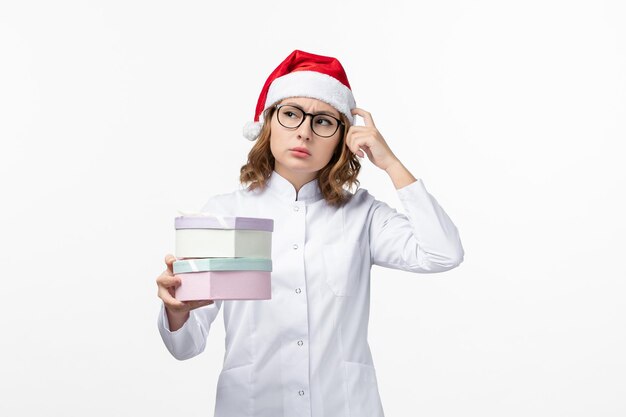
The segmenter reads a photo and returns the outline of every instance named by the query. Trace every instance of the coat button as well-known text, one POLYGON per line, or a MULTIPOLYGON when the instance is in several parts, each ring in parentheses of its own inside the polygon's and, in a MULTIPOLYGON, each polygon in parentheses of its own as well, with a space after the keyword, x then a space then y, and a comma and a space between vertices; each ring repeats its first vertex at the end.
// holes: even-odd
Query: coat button
POLYGON ((298 212, 299 211, 299 207, 298 206, 294 206, 293 208, 294 212, 298 212))
POLYGON ((302 390, 301 390, 297 393, 301 396, 305 395, 304 394, 304 391, 302 390))
POLYGON ((298 346, 302 346, 303 345, 303 341, 301 340, 300 340, 297 342, 298 346))
POLYGON ((298 249, 298 245, 297 244, 293 244, 293 249, 296 250, 298 249))
POLYGON ((300 288, 296 288, 295 291, 297 294, 301 293, 301 289, 300 288))

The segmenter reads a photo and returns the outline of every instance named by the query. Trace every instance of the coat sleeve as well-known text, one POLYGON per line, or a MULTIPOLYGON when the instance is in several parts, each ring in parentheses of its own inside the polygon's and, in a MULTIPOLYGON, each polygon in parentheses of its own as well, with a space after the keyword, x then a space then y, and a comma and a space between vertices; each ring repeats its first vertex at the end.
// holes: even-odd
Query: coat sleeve
POLYGON ((204 351, 210 327, 217 315, 222 305, 222 300, 216 300, 213 304, 195 309, 190 311, 190 316, 183 326, 179 329, 172 332, 170 329, 167 317, 163 303, 161 305, 161 310, 158 317, 158 328, 162 339, 169 352, 178 360, 183 360, 191 358, 199 354, 204 351))
POLYGON ((373 264, 389 268, 405 270, 410 272, 429 273, 442 272, 456 267, 463 261, 464 253, 457 228, 433 196, 428 193, 421 179, 396 191, 407 214, 400 213, 383 202, 375 200, 373 205, 370 232, 370 253, 373 264))

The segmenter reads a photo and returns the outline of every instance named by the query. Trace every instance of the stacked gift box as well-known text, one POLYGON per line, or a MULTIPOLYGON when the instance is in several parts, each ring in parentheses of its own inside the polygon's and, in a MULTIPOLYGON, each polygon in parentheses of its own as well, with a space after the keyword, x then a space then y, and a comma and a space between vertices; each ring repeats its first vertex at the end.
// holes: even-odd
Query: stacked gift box
POLYGON ((246 217, 226 217, 200 213, 192 215, 184 215, 175 218, 176 240, 175 255, 177 259, 173 265, 173 273, 181 278, 181 285, 176 289, 175 296, 179 301, 200 300, 258 300, 271 298, 271 273, 272 269, 271 248, 273 225, 273 219, 246 217))

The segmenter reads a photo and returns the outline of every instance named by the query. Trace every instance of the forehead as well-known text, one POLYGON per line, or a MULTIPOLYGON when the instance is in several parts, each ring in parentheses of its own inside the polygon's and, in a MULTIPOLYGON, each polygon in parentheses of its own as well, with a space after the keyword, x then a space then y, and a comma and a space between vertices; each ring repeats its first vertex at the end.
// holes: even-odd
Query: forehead
POLYGON ((292 97, 281 100, 280 104, 294 104, 300 107, 305 111, 311 113, 324 112, 332 115, 338 118, 340 117, 339 112, 332 106, 320 100, 312 98, 304 97, 292 97))

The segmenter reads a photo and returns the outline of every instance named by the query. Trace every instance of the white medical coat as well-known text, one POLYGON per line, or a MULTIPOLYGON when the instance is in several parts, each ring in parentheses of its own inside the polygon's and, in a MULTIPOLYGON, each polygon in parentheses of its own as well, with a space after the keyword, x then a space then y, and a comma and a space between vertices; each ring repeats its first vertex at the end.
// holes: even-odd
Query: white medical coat
POLYGON ((397 194, 405 210, 406 215, 377 200, 364 189, 358 189, 346 205, 338 209, 326 204, 315 180, 304 185, 297 194, 291 183, 274 171, 265 190, 247 191, 243 189, 211 197, 201 211, 228 216, 274 218, 272 245, 272 300, 216 301, 212 305, 193 310, 182 328, 171 333, 163 305, 159 314, 158 327, 166 348, 180 361, 202 353, 212 323, 222 307, 225 329, 225 355, 217 386, 215 417, 382 417, 383 412, 378 390, 376 374, 367 340, 370 299, 370 269, 373 264, 416 273, 434 273, 452 269, 462 262, 464 253, 456 227, 435 199, 427 192, 421 179, 398 190, 397 194))

